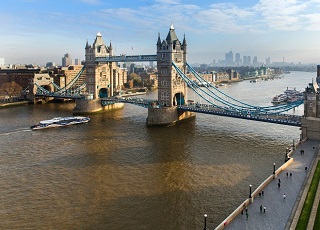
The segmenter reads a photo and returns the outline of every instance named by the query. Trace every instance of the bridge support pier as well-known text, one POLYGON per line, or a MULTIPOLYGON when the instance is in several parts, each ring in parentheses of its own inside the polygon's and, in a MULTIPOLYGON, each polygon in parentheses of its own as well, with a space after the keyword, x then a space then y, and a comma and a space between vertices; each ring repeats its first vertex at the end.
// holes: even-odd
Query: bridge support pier
POLYGON ((76 100, 76 105, 73 110, 73 114, 77 115, 84 114, 100 113, 103 112, 116 110, 121 109, 124 107, 124 103, 117 103, 104 106, 103 107, 100 99, 95 99, 93 100, 76 100))
POLYGON ((149 126, 167 126, 174 125, 177 123, 195 118, 195 113, 188 111, 178 111, 176 107, 153 108, 152 108, 148 107, 148 116, 146 122, 148 127, 149 126))
POLYGON ((303 117, 301 121, 302 123, 301 128, 302 140, 306 138, 313 140, 320 140, 320 118, 314 117, 303 117))

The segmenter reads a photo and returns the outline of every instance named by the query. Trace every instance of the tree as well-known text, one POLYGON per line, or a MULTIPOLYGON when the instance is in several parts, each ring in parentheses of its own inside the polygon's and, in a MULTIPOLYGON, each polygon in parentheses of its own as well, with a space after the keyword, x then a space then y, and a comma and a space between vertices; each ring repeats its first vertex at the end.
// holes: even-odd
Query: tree
POLYGON ((13 99, 13 96, 20 96, 21 94, 22 87, 14 81, 10 81, 12 82, 5 83, 1 85, 0 90, 0 94, 7 96, 8 96, 10 101, 14 100, 13 99))

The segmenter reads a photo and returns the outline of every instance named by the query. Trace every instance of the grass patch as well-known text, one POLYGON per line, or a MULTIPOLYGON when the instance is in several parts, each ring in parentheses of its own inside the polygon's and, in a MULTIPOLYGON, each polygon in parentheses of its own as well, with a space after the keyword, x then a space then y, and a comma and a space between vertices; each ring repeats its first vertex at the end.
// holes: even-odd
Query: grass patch
MULTIPOLYGON (((315 220, 313 229, 316 230, 320 229, 320 200, 319 202, 317 212, 316 219, 315 220)), ((319 190, 318 192, 320 192, 319 190)))
POLYGON ((307 229, 308 222, 311 212, 318 186, 320 177, 320 161, 318 161, 317 166, 312 179, 306 198, 306 199, 301 212, 299 218, 296 228, 298 230, 303 230, 307 229))

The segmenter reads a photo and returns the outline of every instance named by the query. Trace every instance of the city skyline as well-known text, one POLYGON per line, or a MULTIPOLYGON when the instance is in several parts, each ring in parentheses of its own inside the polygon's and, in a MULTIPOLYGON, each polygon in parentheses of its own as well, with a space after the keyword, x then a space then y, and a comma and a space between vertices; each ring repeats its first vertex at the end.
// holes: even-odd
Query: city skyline
POLYGON ((272 0, 245 0, 241 1, 231 0, 223 2, 219 1, 191 0, 144 0, 132 1, 128 0, 120 1, 86 0, 53 1, 43 0, 14 0, 3 2, 0 11, 2 41, 0 45, 0 57, 5 59, 6 63, 37 64, 43 65, 47 62, 54 62, 60 65, 63 54, 70 53, 72 57, 78 57, 84 60, 84 48, 87 40, 91 44, 99 31, 107 45, 111 40, 115 55, 128 54, 155 54, 157 37, 160 32, 161 39, 165 39, 172 22, 181 41, 185 33, 188 46, 188 63, 210 63, 214 60, 224 60, 226 52, 241 53, 241 56, 258 56, 260 61, 265 61, 269 56, 272 62, 300 62, 304 64, 313 63, 318 63, 320 47, 317 41, 320 36, 320 16, 318 12, 320 7, 320 0, 309 0, 305 1, 291 0, 282 1, 272 0))

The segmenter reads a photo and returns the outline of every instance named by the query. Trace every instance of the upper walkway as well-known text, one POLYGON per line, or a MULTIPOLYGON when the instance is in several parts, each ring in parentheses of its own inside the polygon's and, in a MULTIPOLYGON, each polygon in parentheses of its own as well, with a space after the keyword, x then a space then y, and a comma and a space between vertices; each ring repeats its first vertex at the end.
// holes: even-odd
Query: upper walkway
POLYGON ((265 230, 277 230, 290 229, 294 214, 301 209, 301 205, 298 205, 305 188, 306 183, 310 174, 310 170, 315 162, 315 156, 319 155, 319 141, 313 141, 309 140, 297 147, 297 148, 291 156, 293 158, 293 162, 285 169, 278 174, 276 178, 271 181, 267 186, 263 188, 263 195, 253 197, 253 203, 247 204, 248 214, 248 220, 245 210, 242 214, 238 214, 224 229, 258 230, 256 229, 265 230), (260 210, 260 205, 267 208, 265 212, 260 210), (304 154, 300 155, 300 150, 304 150, 304 154), (277 186, 280 178, 280 188, 277 186), (304 170, 306 166, 308 170, 304 170), (291 172, 293 176, 289 176, 291 172))

